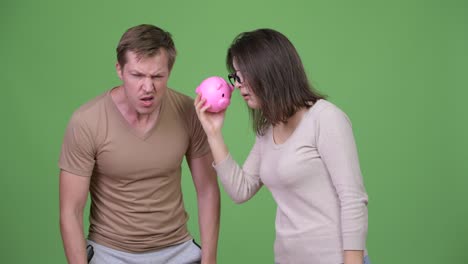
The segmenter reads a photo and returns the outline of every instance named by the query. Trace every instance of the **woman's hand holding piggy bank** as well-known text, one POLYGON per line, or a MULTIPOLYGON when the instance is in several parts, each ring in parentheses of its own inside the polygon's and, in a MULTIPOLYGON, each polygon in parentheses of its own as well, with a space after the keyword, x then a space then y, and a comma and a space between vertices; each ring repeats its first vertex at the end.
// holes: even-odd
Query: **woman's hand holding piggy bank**
POLYGON ((205 104, 209 104, 210 106, 206 111, 216 113, 225 109, 229 106, 232 92, 235 88, 229 84, 221 77, 214 76, 203 80, 201 84, 196 88, 196 93, 201 95, 201 99, 207 99, 205 104))

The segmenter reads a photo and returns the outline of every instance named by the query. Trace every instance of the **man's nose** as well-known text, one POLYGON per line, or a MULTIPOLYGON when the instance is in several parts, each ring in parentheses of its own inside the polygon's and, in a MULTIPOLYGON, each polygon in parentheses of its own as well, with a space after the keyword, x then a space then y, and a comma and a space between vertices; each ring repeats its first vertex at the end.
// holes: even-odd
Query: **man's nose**
POLYGON ((154 84, 152 78, 145 78, 143 83, 143 87, 144 91, 148 93, 149 92, 151 92, 155 90, 154 84))

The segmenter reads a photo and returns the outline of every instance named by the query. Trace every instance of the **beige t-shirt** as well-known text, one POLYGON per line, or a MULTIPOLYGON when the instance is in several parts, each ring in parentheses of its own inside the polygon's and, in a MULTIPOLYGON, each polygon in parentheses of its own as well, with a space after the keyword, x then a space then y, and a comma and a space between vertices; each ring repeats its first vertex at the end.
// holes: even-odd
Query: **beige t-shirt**
POLYGON ((314 263, 343 263, 343 250, 365 250, 368 221, 367 203, 368 199, 362 179, 355 142, 350 122, 345 113, 327 100, 319 100, 308 110, 291 136, 282 145, 274 142, 271 126, 263 136, 257 137, 255 144, 242 168, 229 156, 223 161, 214 166, 224 187, 233 200, 240 203, 249 199, 264 185, 270 190, 277 204, 275 254, 275 263, 309 264, 314 263))
POLYGON ((85 177, 91 177, 90 189, 91 203, 89 239, 106 246, 128 252, 142 252, 154 250, 192 239, 186 228, 188 216, 184 208, 181 189, 181 164, 184 157, 191 158, 201 157, 209 152, 205 134, 199 122, 195 112, 192 99, 169 88, 162 102, 159 119, 154 127, 144 135, 136 132, 122 116, 112 99, 109 91, 85 104, 74 113, 67 127, 59 162, 59 167, 68 172, 85 177))

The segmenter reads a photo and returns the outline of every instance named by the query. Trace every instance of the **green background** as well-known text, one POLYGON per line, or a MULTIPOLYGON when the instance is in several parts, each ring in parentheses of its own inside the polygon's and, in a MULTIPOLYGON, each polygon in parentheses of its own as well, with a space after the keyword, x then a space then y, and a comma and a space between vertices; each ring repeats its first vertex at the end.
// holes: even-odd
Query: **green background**
MULTIPOLYGON (((0 111, 2 117, 0 167, 1 198, 0 217, 1 234, 0 263, 65 263, 59 230, 58 189, 58 158, 65 127, 73 111, 80 105, 119 83, 115 70, 115 48, 120 37, 127 28, 142 23, 152 23, 172 32, 179 53, 169 84, 173 88, 193 96, 195 87, 205 78, 212 75, 226 76, 225 61, 226 50, 234 36, 243 31, 264 27, 274 28, 286 34, 297 48, 313 85, 347 113, 352 120, 364 178, 369 197, 369 226, 368 247, 373 264, 408 263, 468 263, 468 177, 467 147, 468 121, 466 108, 468 60, 468 1, 444 0, 406 1, 257 1, 253 0, 225 1, 20 1, 7 0, 0 3, 1 48, 0 53, 1 100, 0 111)), ((222 211, 218 263, 273 263, 275 203, 265 188, 247 204, 235 205, 222 189, 222 211)), ((249 151, 254 139, 245 105, 236 91, 227 116, 224 132, 227 143, 235 159, 242 163, 249 151)), ((198 238, 195 195, 191 178, 184 163, 183 187, 187 210, 191 215, 189 227, 194 236, 198 238)))

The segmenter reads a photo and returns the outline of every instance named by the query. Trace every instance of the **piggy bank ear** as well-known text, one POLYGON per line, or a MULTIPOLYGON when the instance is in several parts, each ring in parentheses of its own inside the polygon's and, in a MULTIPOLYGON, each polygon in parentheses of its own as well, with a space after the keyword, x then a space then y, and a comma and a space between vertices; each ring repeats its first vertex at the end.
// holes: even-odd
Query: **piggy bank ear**
POLYGON ((198 95, 199 94, 201 89, 200 86, 198 86, 195 91, 198 95))
POLYGON ((234 86, 230 84, 226 84, 230 87, 231 91, 234 91, 234 86))

